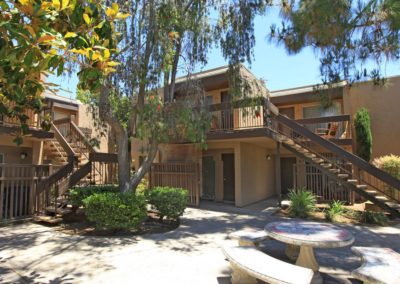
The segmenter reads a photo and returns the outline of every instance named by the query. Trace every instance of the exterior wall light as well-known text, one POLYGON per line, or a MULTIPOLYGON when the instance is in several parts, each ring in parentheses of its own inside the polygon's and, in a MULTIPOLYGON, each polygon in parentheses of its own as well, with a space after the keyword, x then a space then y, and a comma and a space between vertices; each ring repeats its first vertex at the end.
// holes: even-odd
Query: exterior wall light
POLYGON ((20 155, 21 160, 22 160, 26 159, 28 155, 27 154, 26 152, 22 152, 20 155))
POLYGON ((271 160, 271 156, 269 155, 267 155, 266 158, 267 160, 271 160))

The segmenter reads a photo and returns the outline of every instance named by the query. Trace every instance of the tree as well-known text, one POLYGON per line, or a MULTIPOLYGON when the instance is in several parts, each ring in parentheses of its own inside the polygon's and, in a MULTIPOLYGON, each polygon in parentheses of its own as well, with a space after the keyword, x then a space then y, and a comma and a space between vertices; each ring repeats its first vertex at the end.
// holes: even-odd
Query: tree
POLYGON ((307 0, 291 1, 283 0, 281 5, 283 21, 279 29, 276 24, 271 27, 270 37, 272 41, 284 46, 289 53, 296 54, 306 47, 312 47, 320 57, 321 65, 320 69, 323 82, 327 84, 346 80, 350 82, 371 78, 377 83, 381 83, 385 81, 382 75, 384 66, 383 62, 387 60, 398 61, 400 53, 400 2, 396 0, 369 0, 363 1, 341 0, 307 0), (367 68, 367 63, 375 63, 372 68, 367 68))
MULTIPOLYGON (((240 77, 240 63, 251 60, 251 49, 254 44, 254 38, 248 38, 245 32, 253 30, 251 17, 265 7, 264 1, 254 2, 241 1, 237 2, 188 0, 136 0, 127 2, 119 1, 120 6, 133 16, 116 26, 123 39, 120 44, 120 51, 116 60, 122 64, 116 67, 117 71, 104 81, 103 88, 99 95, 85 92, 86 96, 82 99, 99 110, 99 117, 110 126, 116 139, 119 169, 118 176, 120 189, 124 192, 135 189, 149 168, 156 154, 160 143, 177 140, 186 140, 204 145, 206 136, 205 132, 210 125, 210 118, 205 110, 204 91, 199 81, 194 80, 190 74, 207 62, 207 51, 216 43, 220 45, 224 55, 231 64, 230 73, 235 97, 245 97, 250 84, 240 77), (131 176, 131 165, 130 142, 134 137, 148 142, 147 156, 138 170, 131 176), (188 74, 185 80, 176 81, 178 72, 188 74)), ((80 88, 85 89, 86 85, 80 84, 80 88)))
POLYGON ((356 139, 356 149, 357 155, 366 161, 369 162, 371 158, 372 152, 372 141, 371 122, 369 112, 366 108, 360 108, 354 116, 354 124, 356 139))
POLYGON ((86 88, 97 94, 100 90, 102 79, 112 72, 118 63, 112 60, 112 55, 115 54, 119 39, 114 30, 114 24, 124 19, 129 15, 118 12, 118 4, 113 4, 107 7, 103 1, 84 0, 21 0, 17 1, 5 0, 0 0, 0 114, 7 117, 17 118, 21 124, 20 131, 15 141, 21 143, 22 135, 28 131, 26 109, 32 109, 39 114, 42 107, 42 92, 47 91, 57 92, 57 86, 45 81, 45 77, 50 73, 60 76, 65 72, 72 72, 74 68, 79 70, 80 80, 84 83, 86 88))

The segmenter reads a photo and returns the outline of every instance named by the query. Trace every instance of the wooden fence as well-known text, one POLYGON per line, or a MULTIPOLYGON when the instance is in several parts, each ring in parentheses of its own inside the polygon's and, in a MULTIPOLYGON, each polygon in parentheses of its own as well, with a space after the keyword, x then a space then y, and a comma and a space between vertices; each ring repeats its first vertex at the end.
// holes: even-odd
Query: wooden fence
POLYGON ((0 164, 0 222, 15 219, 31 216, 35 209, 36 186, 39 181, 45 178, 49 175, 49 165, 27 165, 5 164, 0 164))
POLYGON ((294 176, 293 174, 294 182, 294 188, 297 189, 304 187, 311 191, 314 195, 318 196, 320 201, 330 201, 339 200, 348 203, 353 203, 355 198, 354 193, 336 181, 330 178, 318 169, 311 165, 307 164, 294 164, 294 176))
POLYGON ((199 165, 195 163, 156 163, 151 166, 150 177, 150 187, 161 186, 167 186, 181 188, 188 190, 189 197, 188 204, 194 206, 198 206, 200 197, 200 182, 199 165))

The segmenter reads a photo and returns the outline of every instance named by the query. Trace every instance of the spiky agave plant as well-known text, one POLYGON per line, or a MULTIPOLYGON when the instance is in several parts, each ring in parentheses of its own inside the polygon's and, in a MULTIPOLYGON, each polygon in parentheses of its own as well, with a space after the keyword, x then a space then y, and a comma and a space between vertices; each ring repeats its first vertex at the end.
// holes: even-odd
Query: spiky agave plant
POLYGON ((291 202, 291 204, 289 208, 290 215, 295 217, 306 218, 309 214, 315 210, 316 206, 316 196, 310 191, 305 188, 300 188, 302 189, 294 190, 290 190, 288 195, 289 199, 291 202))

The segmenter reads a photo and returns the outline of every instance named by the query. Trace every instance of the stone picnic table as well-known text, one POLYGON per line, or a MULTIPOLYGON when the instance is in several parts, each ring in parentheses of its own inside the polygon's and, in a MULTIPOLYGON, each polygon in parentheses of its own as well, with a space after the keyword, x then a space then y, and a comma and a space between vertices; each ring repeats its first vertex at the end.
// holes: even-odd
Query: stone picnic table
POLYGON ((349 246, 354 242, 354 236, 348 231, 332 224, 304 221, 281 221, 269 223, 264 228, 269 237, 290 245, 300 246, 300 252, 296 262, 296 265, 312 269, 314 272, 314 277, 312 283, 322 283, 322 278, 319 272, 319 266, 314 254, 314 248, 333 248, 349 246))

